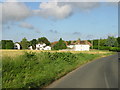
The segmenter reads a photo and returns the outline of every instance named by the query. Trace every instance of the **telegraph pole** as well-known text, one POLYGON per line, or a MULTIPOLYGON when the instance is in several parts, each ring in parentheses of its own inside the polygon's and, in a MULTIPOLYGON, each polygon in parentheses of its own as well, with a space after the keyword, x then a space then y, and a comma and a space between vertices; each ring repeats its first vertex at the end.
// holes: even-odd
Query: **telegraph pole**
POLYGON ((98 49, 99 51, 100 43, 100 39, 98 39, 98 49))
POLYGON ((93 48, 93 39, 92 41, 92 50, 93 48))

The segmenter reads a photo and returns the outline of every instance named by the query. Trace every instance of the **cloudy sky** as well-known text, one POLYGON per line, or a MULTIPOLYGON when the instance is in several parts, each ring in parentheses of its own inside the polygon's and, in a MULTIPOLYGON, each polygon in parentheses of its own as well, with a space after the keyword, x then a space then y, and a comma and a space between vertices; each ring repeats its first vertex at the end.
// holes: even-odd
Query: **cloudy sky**
POLYGON ((118 30, 118 8, 117 3, 103 2, 59 2, 56 0, 56 2, 17 2, 16 0, 12 0, 14 2, 9 2, 10 0, 6 0, 6 2, 0 3, 0 8, 2 8, 2 18, 3 24, 2 35, 2 39, 10 39, 16 42, 17 41, 21 41, 23 37, 25 37, 29 40, 36 38, 42 37, 44 36, 48 38, 51 42, 56 41, 61 37, 65 40, 75 40, 79 38, 83 39, 81 40, 92 39, 101 38, 105 38, 109 35, 117 36, 118 30))

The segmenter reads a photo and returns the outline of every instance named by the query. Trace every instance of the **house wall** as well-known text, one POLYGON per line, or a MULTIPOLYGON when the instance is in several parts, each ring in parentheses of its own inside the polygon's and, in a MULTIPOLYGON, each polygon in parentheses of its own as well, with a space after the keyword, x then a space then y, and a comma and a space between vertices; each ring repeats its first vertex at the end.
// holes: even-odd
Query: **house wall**
POLYGON ((17 43, 15 43, 14 48, 20 50, 20 45, 17 43))
POLYGON ((72 49, 73 47, 74 49, 74 45, 68 45, 67 47, 72 49))
POLYGON ((88 45, 74 45, 74 50, 77 51, 89 51, 90 46, 88 45))
POLYGON ((51 50, 51 47, 49 46, 47 46, 43 49, 46 50, 51 50))

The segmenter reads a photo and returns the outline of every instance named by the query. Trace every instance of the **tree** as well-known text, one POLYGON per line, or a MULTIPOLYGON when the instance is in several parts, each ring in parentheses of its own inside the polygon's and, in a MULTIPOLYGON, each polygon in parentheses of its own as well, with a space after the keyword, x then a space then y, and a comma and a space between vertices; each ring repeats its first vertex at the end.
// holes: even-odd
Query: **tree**
POLYGON ((67 41, 67 44, 70 45, 71 43, 71 41, 67 41))
POLYGON ((6 49, 6 40, 1 40, 1 47, 2 49, 6 49))
POLYGON ((28 49, 29 43, 25 37, 24 37, 21 42, 22 49, 28 49))
POLYGON ((112 36, 108 36, 107 40, 105 44, 107 46, 113 47, 117 46, 117 42, 116 38, 115 38, 112 36))
POLYGON ((38 38, 38 43, 45 43, 48 47, 50 44, 50 43, 46 37, 40 37, 42 38, 38 38))
POLYGON ((7 40, 5 45, 6 49, 14 49, 14 44, 12 40, 7 40))
POLYGON ((33 48, 34 50, 36 48, 37 40, 36 39, 32 39, 30 42, 30 44, 33 48))
POLYGON ((1 40, 0 44, 0 48, 3 49, 13 49, 14 48, 14 44, 12 40, 1 40))
POLYGON ((53 49, 57 50, 66 49, 67 47, 65 41, 62 40, 62 38, 60 38, 59 42, 54 45, 53 48, 53 49))
POLYGON ((118 45, 120 48, 120 37, 117 38, 118 45))

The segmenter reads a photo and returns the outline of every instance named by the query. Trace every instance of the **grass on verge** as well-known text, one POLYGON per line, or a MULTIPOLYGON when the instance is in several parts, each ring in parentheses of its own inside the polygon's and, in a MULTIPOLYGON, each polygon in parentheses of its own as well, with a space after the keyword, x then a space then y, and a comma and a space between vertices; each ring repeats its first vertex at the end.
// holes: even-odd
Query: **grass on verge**
MULTIPOLYGON (((22 55, 16 56, 17 57, 2 56, 2 64, 3 62, 2 69, 2 82, 3 88, 40 88, 44 87, 48 85, 52 82, 58 79, 66 74, 79 66, 92 60, 96 58, 100 57, 104 55, 109 55, 107 54, 96 54, 78 53, 74 53, 66 52, 68 53, 62 52, 57 52, 53 53, 47 52, 38 52, 40 53, 32 52, 26 52, 22 55)), ((110 52, 109 54, 111 54, 110 52)))

